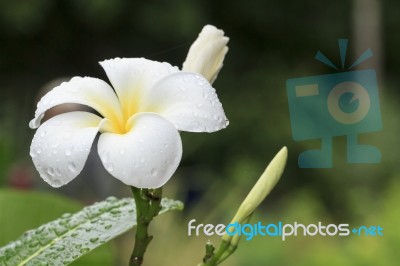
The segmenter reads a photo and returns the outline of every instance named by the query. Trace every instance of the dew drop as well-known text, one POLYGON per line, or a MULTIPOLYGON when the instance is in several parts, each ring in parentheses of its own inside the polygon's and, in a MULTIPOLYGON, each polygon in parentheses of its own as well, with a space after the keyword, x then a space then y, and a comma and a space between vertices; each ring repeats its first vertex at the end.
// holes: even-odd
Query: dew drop
POLYGON ((91 243, 95 243, 100 239, 97 237, 93 237, 95 238, 91 238, 90 241, 91 243))
POLYGON ((126 153, 126 149, 125 148, 121 148, 120 150, 120 154, 123 155, 126 153))
POLYGON ((61 182, 59 180, 55 179, 52 180, 52 185, 55 187, 60 187, 61 186, 61 182))
POLYGON ((121 212, 121 211, 117 209, 114 209, 109 212, 112 214, 120 214, 121 212))
POLYGON ((57 142, 56 143, 52 143, 51 147, 54 148, 56 148, 61 144, 57 142))
POLYGON ((50 166, 47 170, 47 172, 50 176, 54 176, 54 169, 51 167, 50 166))
POLYGON ((55 173, 57 176, 61 176, 61 172, 60 169, 56 168, 55 173))
POLYGON ((108 163, 106 166, 106 168, 109 172, 113 172, 114 168, 113 169, 113 164, 112 163, 108 163))
POLYGON ((159 171, 155 168, 154 168, 150 171, 152 172, 150 172, 153 177, 157 176, 158 172, 159 171))
POLYGON ((106 164, 109 160, 109 153, 107 152, 105 152, 101 154, 101 159, 104 164, 106 164))
POLYGON ((31 242, 30 242, 28 246, 31 248, 34 248, 38 246, 39 244, 39 242, 37 241, 33 241, 31 242))
POLYGON ((106 225, 104 227, 105 229, 109 229, 113 226, 110 224, 106 225))
POLYGON ((71 150, 67 149, 65 151, 65 155, 67 156, 71 156, 71 150))
POLYGON ((61 217, 65 219, 68 218, 69 218, 73 215, 70 213, 64 213, 61 217))
POLYGON ((111 196, 105 199, 107 200, 105 201, 109 202, 113 202, 117 201, 117 198, 113 196, 111 196))
POLYGON ((71 172, 75 172, 76 170, 76 166, 74 162, 70 161, 69 163, 68 161, 68 170, 71 172))
POLYGON ((88 248, 83 248, 81 249, 80 250, 81 253, 85 253, 91 250, 88 248))

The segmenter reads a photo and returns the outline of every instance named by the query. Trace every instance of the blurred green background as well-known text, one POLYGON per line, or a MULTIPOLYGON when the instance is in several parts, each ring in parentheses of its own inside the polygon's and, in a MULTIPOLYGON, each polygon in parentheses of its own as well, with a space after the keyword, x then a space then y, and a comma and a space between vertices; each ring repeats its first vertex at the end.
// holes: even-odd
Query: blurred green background
MULTIPOLYGON (((205 24, 212 24, 224 30, 230 38, 229 49, 223 68, 214 84, 230 123, 227 129, 211 134, 182 133, 184 152, 180 167, 166 187, 166 196, 183 200, 187 206, 183 214, 171 213, 159 218, 152 229, 156 237, 147 254, 147 265, 196 265, 201 259, 206 237, 187 236, 187 222, 193 218, 202 223, 228 223, 238 206, 273 156, 283 145, 289 148, 289 158, 284 175, 270 196, 262 205, 253 219, 266 223, 278 221, 312 223, 349 223, 354 226, 379 225, 384 228, 384 237, 295 237, 283 242, 279 239, 258 237, 251 241, 242 241, 236 253, 224 265, 398 265, 400 240, 400 186, 399 93, 400 77, 398 73, 400 37, 397 33, 400 26, 400 2, 395 0, 312 1, 278 0, 221 1, 201 0, 138 1, 120 0, 20 0, 10 1, 0 0, 0 187, 61 193, 86 205, 109 195, 126 196, 130 193, 124 185, 106 174, 96 155, 95 145, 89 162, 81 175, 63 189, 53 189, 43 182, 35 171, 29 156, 29 147, 34 131, 27 127, 43 89, 49 81, 77 76, 92 76, 108 80, 97 61, 117 57, 144 57, 181 66, 191 44, 205 24), (314 55, 319 49, 337 64, 340 60, 337 42, 339 38, 349 38, 349 49, 346 63, 351 64, 365 49, 372 48, 375 57, 360 65, 360 69, 373 68, 377 70, 383 125, 383 131, 361 135, 362 142, 377 146, 382 152, 381 164, 346 165, 345 137, 334 138, 334 167, 330 169, 298 169, 297 161, 298 154, 311 147, 318 147, 319 141, 296 142, 292 140, 285 83, 288 78, 334 73, 332 69, 315 60, 314 55)), ((130 250, 132 232, 114 242, 114 265, 124 265, 130 250)), ((15 231, 14 236, 0 232, 1 244, 16 238, 25 230, 38 224, 33 223, 15 231)), ((10 201, 8 206, 20 208, 20 201, 10 201)), ((72 210, 60 205, 59 212, 72 210)), ((7 215, 0 209, 0 221, 7 215)), ((14 216, 10 219, 31 219, 14 216)), ((214 243, 218 243, 218 238, 211 238, 214 243)))

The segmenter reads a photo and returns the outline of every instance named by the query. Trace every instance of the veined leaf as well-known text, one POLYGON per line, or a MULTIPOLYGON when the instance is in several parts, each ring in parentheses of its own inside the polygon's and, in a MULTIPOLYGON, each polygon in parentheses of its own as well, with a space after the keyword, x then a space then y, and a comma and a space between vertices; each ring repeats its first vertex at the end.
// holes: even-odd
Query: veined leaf
MULTIPOLYGON (((39 228, 25 232, 19 239, 0 249, 0 265, 11 266, 64 265, 68 264, 102 244, 125 232, 133 227, 136 223, 136 210, 134 200, 130 198, 118 199, 111 197, 106 200, 87 207, 75 214, 64 214, 61 218, 41 226, 39 228)), ((163 198, 161 204, 162 208, 159 214, 172 210, 183 210, 183 202, 163 198)))
MULTIPOLYGON (((83 209, 83 204, 72 199, 59 194, 42 191, 29 190, 25 191, 2 188, 0 190, 0 247, 4 246, 20 237, 21 233, 40 226, 56 219, 64 213, 75 213, 83 209)), ((118 255, 116 250, 113 245, 115 245, 114 241, 110 241, 102 245, 94 250, 74 261, 71 265, 77 266, 100 265, 112 265, 118 255)))

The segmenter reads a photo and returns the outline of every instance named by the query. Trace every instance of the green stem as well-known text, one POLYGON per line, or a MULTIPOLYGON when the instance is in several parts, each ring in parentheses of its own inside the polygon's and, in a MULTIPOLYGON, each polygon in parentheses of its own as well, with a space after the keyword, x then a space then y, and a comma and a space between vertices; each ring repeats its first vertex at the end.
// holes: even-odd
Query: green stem
POLYGON ((161 209, 161 204, 162 188, 154 189, 140 189, 135 187, 131 187, 136 206, 136 211, 137 225, 135 239, 135 243, 134 248, 132 252, 129 264, 131 266, 137 266, 142 265, 144 259, 144 255, 148 246, 151 241, 153 237, 148 234, 148 228, 150 224, 154 217, 158 215, 158 214, 161 209))
POLYGON ((226 241, 222 241, 216 253, 207 260, 208 259, 204 258, 203 263, 200 264, 200 266, 214 266, 219 264, 219 261, 229 247, 230 243, 226 241))

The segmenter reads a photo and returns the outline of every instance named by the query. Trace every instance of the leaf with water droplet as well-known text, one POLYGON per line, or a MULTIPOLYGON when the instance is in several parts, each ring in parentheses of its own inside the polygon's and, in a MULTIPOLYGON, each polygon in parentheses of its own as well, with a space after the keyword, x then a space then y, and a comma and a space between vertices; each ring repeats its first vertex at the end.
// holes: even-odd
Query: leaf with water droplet
MULTIPOLYGON (((43 225, 36 229, 25 232, 19 239, 1 248, 0 249, 0 265, 67 265, 94 249, 121 234, 127 231, 136 225, 136 209, 134 200, 130 198, 118 199, 111 197, 104 201, 96 203, 83 209, 75 214, 66 213, 56 220, 43 225), (106 226, 104 221, 107 221, 106 226)), ((162 209, 159 214, 173 210, 183 210, 183 204, 181 202, 164 198, 161 202, 162 209)))

